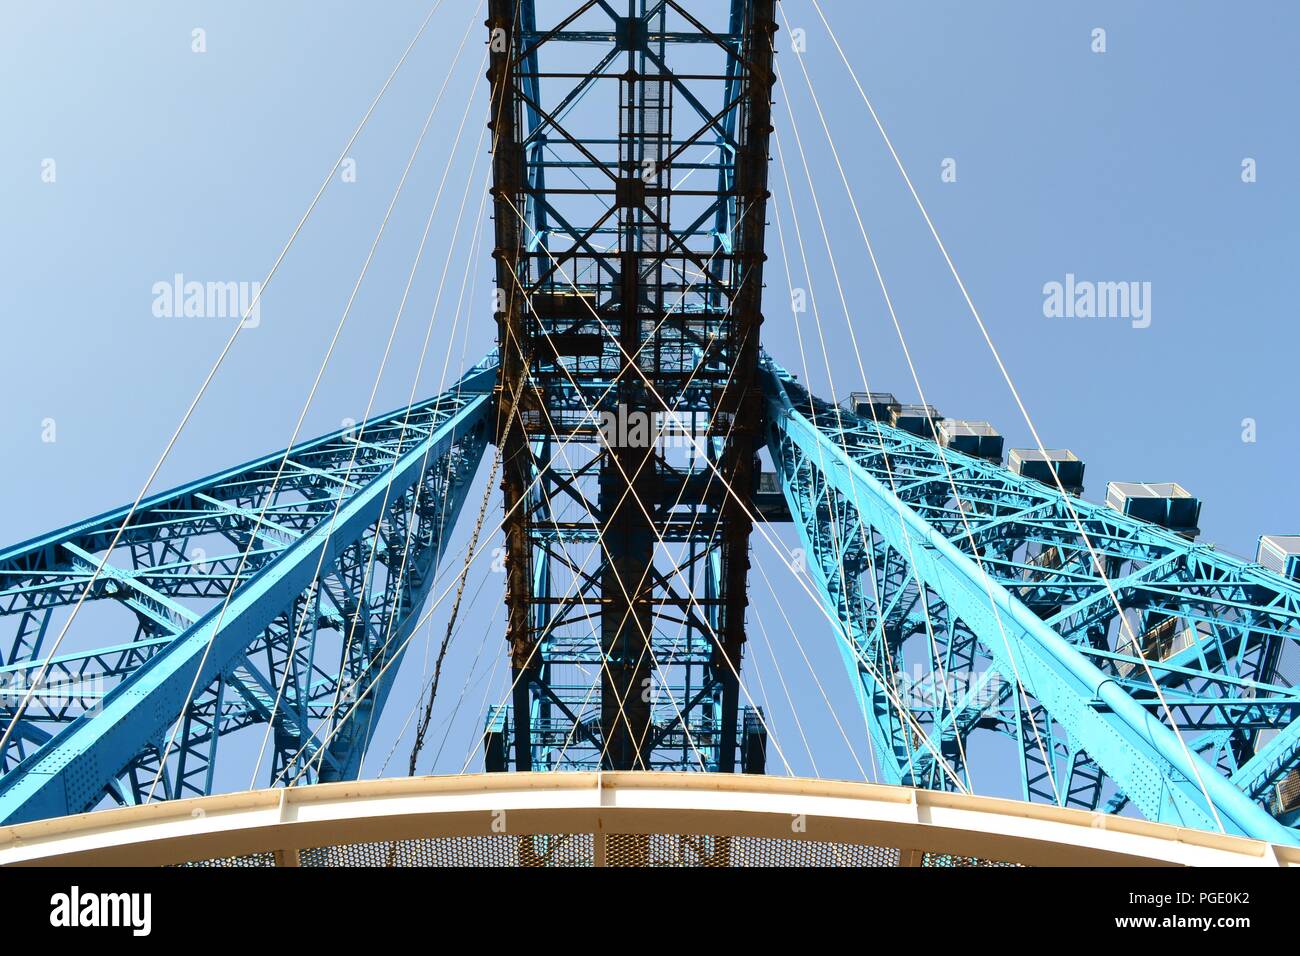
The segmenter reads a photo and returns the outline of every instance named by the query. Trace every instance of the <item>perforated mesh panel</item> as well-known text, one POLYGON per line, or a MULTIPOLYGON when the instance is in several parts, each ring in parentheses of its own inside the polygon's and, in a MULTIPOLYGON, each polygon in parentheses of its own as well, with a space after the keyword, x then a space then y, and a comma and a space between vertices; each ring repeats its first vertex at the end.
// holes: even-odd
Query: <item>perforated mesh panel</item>
POLYGON ((522 836, 502 834, 475 836, 424 838, 304 849, 300 855, 300 866, 323 867, 349 866, 370 867, 496 867, 591 866, 594 862, 594 843, 592 834, 575 834, 522 836))
POLYGON ((899 864, 899 850, 871 846, 776 838, 654 834, 649 835, 609 834, 606 838, 606 865, 624 867, 653 866, 722 867, 766 867, 775 866, 798 867, 891 867, 899 864))
POLYGON ((218 868, 233 867, 237 868, 260 867, 272 867, 276 865, 274 854, 270 852, 265 852, 242 856, 237 856, 186 862, 177 865, 184 867, 207 868, 218 868))
MULTIPOLYGON (((604 865, 614 867, 892 867, 900 865, 900 852, 894 848, 796 839, 678 834, 587 834, 527 835, 492 834, 486 835, 426 838, 320 847, 300 851, 298 865, 306 867, 498 867, 595 866, 596 839, 604 839, 604 865)), ((919 865, 927 867, 1011 867, 1019 864, 948 854, 923 853, 919 865)), ((275 854, 268 852, 182 863, 186 867, 275 867, 275 854)))
POLYGON ((1016 863, 997 861, 973 857, 957 856, 946 854, 925 853, 921 866, 934 867, 1016 867, 1022 865, 1016 863))

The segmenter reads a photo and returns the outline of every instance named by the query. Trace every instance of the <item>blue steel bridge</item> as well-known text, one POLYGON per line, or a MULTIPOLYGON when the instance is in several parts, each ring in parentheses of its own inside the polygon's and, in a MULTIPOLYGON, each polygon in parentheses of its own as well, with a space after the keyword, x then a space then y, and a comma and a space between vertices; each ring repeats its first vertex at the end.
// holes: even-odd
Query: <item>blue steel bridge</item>
MULTIPOLYGON (((838 649, 861 711, 838 719, 870 749, 875 780, 938 790, 968 791, 981 759, 1014 769, 1020 798, 1295 844, 1300 795, 1300 693, 1282 674, 1300 636, 1295 538, 1265 538, 1256 564, 1196 542, 1199 502, 1178 486, 1112 484, 1104 505, 1082 499, 1083 463, 1067 452, 1036 446, 1006 451, 996 430, 877 392, 814 396, 762 344, 763 319, 783 320, 789 303, 764 301, 777 39, 789 29, 775 0, 487 0, 482 36, 493 248, 496 348, 443 392, 0 551, 1 672, 0 821, 9 823, 213 792, 221 761, 247 761, 259 787, 355 779, 418 626, 455 620, 469 565, 503 541, 503 654, 511 691, 487 713, 478 758, 487 772, 613 769, 755 774, 783 772, 778 740, 745 681, 751 550, 776 547, 819 611, 799 631, 838 649), (470 490, 477 473, 503 514, 498 528, 470 490), (446 548, 456 525, 472 530, 462 554, 446 548)), ((803 68, 797 51, 784 56, 790 77, 803 68)))

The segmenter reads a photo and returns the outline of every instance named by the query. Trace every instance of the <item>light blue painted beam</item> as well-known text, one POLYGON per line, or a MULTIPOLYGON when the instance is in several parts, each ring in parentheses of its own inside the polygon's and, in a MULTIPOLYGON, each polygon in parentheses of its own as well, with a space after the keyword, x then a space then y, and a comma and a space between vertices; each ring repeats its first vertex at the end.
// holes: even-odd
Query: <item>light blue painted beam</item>
MULTIPOLYGON (((124 506, 0 550, 0 566, 9 566, 44 551, 48 553, 48 567, 56 567, 58 560, 55 549, 66 541, 83 539, 87 535, 102 534, 110 538, 131 511, 130 506, 124 506)), ((135 510, 136 515, 145 515, 157 508, 200 493, 263 468, 275 469, 284 453, 278 451, 143 499, 135 510)), ((450 388, 446 394, 470 395, 491 393, 495 383, 497 359, 495 349, 450 388)), ((356 432, 360 426, 350 425, 293 447, 293 455, 300 456, 327 447, 344 436, 356 432)), ((378 422, 402 417, 406 409, 399 408, 370 420, 378 422)), ((430 407, 445 399, 441 397, 426 402, 416 409, 430 407)))
POLYGON ((1232 775, 1231 782, 1244 791, 1258 798, 1262 797, 1267 788, 1294 765, 1300 750, 1300 721, 1295 721, 1275 735, 1232 775))
MULTIPOLYGON (((456 524, 471 482, 467 480, 452 482, 451 499, 442 506, 442 528, 420 570, 424 581, 411 601, 411 609, 389 633, 383 645, 371 659, 371 665, 357 689, 358 702, 347 722, 324 747, 324 758, 332 767, 321 766, 319 782, 352 779, 359 775, 363 758, 378 727, 379 719, 408 645, 408 639, 419 622, 419 612, 428 598, 435 579, 434 573, 447 546, 450 529, 456 524)), ((407 566, 408 579, 417 569, 407 566)), ((483 446, 481 442, 477 446, 480 454, 483 446)))
POLYGON ((84 811, 96 802, 108 782, 146 746, 165 734, 184 706, 191 685, 201 692, 262 633, 269 622, 312 582, 323 552, 323 568, 332 567, 343 549, 363 535, 366 528, 378 520, 385 501, 395 501, 460 438, 486 422, 492 399, 487 393, 470 396, 429 437, 413 446, 386 471, 343 504, 334 522, 326 521, 289 547, 232 595, 227 608, 214 607, 106 696, 101 712, 77 718, 37 752, 0 780, 0 822, 12 823, 84 811))
POLYGON ((852 610, 846 615, 844 601, 837 588, 838 567, 826 567, 810 529, 817 520, 816 509, 798 491, 793 482, 793 476, 781 471, 781 484, 805 553, 811 556, 807 567, 826 612, 843 626, 833 633, 837 649, 850 676, 853 689, 867 726, 877 758, 878 772, 884 783, 902 785, 908 777, 907 770, 896 749, 893 730, 883 722, 872 702, 875 693, 884 691, 859 660, 857 654, 867 655, 871 639, 870 626, 858 620, 852 610))
POLYGON ((824 462, 823 478, 858 508, 862 518, 899 552, 912 555, 915 578, 930 587, 972 631, 1004 674, 1019 674, 1028 692, 1037 699, 1151 820, 1214 830, 1221 824, 1229 832, 1283 844, 1297 844, 1297 837, 1195 754, 1188 754, 1172 730, 1131 698, 1090 661, 989 576, 976 563, 897 498, 830 437, 792 407, 771 366, 762 370, 770 427, 814 462, 824 462))

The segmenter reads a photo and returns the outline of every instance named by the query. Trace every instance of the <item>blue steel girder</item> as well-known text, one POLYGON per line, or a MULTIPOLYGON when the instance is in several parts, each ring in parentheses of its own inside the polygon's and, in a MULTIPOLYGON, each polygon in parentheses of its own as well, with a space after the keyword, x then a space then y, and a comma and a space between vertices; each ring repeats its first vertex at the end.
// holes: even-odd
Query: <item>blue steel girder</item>
POLYGON ((1300 585, 1259 567, 986 463, 815 399, 770 359, 762 368, 769 444, 791 512, 809 553, 810 579, 835 625, 840 648, 857 683, 875 748, 890 781, 951 788, 969 780, 970 753, 985 732, 1011 739, 1022 764, 1022 796, 1094 808, 1132 803, 1150 819, 1291 842, 1296 836, 1266 811, 1268 787, 1300 764, 1300 693, 1277 676, 1278 661, 1300 641, 1300 585))
POLYGON ((14 623, 1 671, 0 720, 14 724, 0 767, 0 821, 13 822, 87 810, 108 798, 120 802, 212 792, 220 743, 243 729, 271 725, 269 780, 275 783, 353 778, 357 772, 487 439, 496 367, 493 354, 442 395, 145 499, 134 511, 122 508, 0 552, 0 618, 14 623), (94 576, 83 607, 72 611, 94 576), (94 646, 105 635, 117 635, 109 646, 94 646))

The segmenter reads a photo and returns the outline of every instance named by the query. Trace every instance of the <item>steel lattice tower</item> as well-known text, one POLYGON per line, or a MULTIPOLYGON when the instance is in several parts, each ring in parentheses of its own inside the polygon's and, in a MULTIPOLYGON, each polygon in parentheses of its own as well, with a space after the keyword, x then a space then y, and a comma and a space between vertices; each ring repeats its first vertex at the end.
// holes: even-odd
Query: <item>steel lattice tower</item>
POLYGON ((4 698, 0 821, 12 822, 211 791, 223 739, 252 726, 268 732, 270 785, 355 778, 485 447, 494 446, 503 498, 510 703, 490 713, 483 741, 486 770, 642 769, 763 773, 769 760, 767 716, 744 695, 747 587, 751 540, 769 522, 791 522, 809 558, 805 580, 851 675, 882 782, 959 790, 993 743, 1015 754, 1022 798, 1115 813, 1130 806, 1151 819, 1295 844, 1295 809, 1277 794, 1300 777, 1300 693, 1280 676, 1279 661, 1300 636, 1300 583, 1197 543, 1181 529, 1082 500, 1048 455, 1036 477, 943 440, 931 409, 915 425, 879 395, 840 405, 813 396, 760 347, 776 22, 775 0, 734 0, 706 17, 678 1, 572 2, 543 24, 532 0, 490 0, 487 18, 497 349, 444 394, 0 551, 0 614, 8 625, 0 671, 10 691, 4 698), (100 643, 88 650, 62 649, 63 621, 84 602, 100 643))

